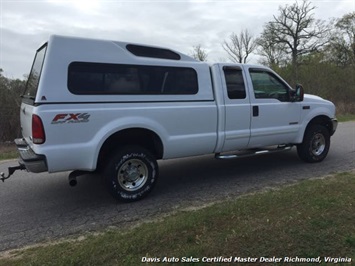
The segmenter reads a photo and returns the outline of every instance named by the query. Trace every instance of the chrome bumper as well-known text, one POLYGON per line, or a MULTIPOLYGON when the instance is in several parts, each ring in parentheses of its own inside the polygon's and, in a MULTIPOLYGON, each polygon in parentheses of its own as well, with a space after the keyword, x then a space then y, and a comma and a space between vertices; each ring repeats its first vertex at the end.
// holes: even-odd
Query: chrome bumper
POLYGON ((19 160, 19 164, 24 166, 29 172, 37 173, 44 172, 48 171, 47 163, 46 161, 46 157, 43 155, 39 155, 34 152, 29 146, 24 139, 16 139, 15 142, 16 145, 20 156, 19 160))

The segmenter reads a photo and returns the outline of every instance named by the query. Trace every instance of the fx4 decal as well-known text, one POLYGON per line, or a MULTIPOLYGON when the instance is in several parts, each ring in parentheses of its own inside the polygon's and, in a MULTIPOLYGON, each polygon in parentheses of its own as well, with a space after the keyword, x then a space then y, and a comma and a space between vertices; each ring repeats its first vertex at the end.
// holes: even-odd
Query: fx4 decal
POLYGON ((69 114, 56 114, 51 123, 51 124, 55 124, 72 123, 76 123, 89 122, 89 120, 90 114, 86 113, 74 113, 76 114, 71 113, 69 114))

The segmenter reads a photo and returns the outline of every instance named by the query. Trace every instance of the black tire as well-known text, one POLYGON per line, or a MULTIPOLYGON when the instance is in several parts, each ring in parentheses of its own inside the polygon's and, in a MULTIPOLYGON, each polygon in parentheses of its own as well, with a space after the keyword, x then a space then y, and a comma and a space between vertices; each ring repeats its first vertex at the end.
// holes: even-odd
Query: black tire
POLYGON ((142 199, 150 193, 157 181, 159 175, 157 162, 154 156, 147 150, 139 146, 126 146, 114 153, 107 164, 104 173, 107 186, 111 194, 115 199, 126 202, 133 202, 142 199))
POLYGON ((328 153, 330 145, 330 134, 327 128, 321 125, 311 125, 305 133, 303 141, 301 144, 297 145, 297 149, 298 155, 303 161, 311 163, 321 162, 325 159, 328 153))

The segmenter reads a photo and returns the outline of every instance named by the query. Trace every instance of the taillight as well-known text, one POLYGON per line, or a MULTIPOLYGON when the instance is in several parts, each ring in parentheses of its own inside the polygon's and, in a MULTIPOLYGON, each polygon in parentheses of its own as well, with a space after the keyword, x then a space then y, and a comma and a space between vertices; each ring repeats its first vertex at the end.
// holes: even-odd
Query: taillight
POLYGON ((33 114, 32 117, 32 140, 34 144, 43 144, 45 141, 45 133, 43 125, 41 118, 37 115, 33 114))

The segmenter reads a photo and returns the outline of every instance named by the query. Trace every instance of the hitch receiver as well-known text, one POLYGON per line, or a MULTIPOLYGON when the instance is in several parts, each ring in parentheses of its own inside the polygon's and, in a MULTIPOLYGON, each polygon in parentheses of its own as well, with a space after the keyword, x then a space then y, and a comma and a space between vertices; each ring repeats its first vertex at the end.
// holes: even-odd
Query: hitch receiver
POLYGON ((8 174, 9 175, 5 176, 5 173, 1 172, 0 175, 1 176, 0 180, 3 182, 7 179, 17 170, 23 170, 27 168, 24 165, 20 164, 20 165, 12 167, 8 167, 8 174))

